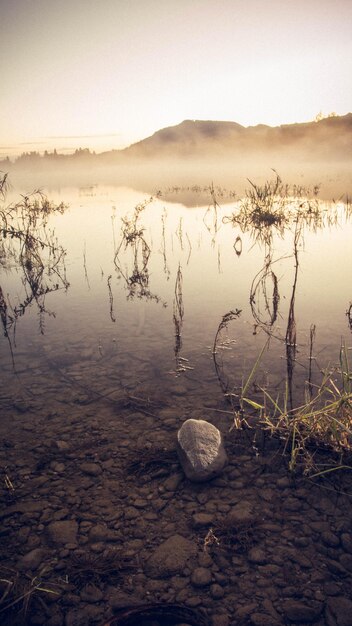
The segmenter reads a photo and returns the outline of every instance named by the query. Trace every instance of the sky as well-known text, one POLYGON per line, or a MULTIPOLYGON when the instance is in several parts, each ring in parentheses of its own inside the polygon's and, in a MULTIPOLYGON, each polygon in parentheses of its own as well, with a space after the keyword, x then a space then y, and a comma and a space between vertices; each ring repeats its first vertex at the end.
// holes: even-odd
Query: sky
POLYGON ((99 151, 123 147, 150 135, 161 128, 177 124, 186 119, 229 120, 248 126, 264 123, 272 126, 313 120, 319 112, 345 114, 352 111, 352 0, 0 0, 0 155, 55 148, 62 152, 85 146, 99 151))

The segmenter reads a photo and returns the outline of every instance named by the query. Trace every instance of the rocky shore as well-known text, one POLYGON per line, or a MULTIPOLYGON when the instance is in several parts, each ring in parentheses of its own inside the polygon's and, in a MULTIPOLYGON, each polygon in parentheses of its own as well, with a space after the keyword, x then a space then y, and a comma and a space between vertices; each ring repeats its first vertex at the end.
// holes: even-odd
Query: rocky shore
POLYGON ((207 416, 202 408, 184 407, 181 416, 178 407, 143 410, 129 406, 118 408, 103 401, 88 406, 59 403, 50 407, 20 402, 13 408, 1 408, 0 432, 2 469, 0 523, 1 560, 0 621, 4 626, 17 625, 72 626, 103 625, 124 605, 154 602, 173 602, 201 610, 213 626, 282 626, 287 625, 352 626, 352 502, 347 469, 342 480, 334 477, 314 481, 289 472, 279 444, 265 437, 254 440, 252 434, 229 432, 229 416, 220 411, 207 416), (176 432, 188 417, 210 419, 223 434, 229 461, 219 478, 197 484, 185 479, 176 454, 176 432))

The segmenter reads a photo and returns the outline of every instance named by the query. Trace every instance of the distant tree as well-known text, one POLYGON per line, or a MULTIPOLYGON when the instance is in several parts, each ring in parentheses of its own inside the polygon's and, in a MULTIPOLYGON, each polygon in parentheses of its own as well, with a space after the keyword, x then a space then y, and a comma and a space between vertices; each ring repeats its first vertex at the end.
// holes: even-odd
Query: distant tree
POLYGON ((321 110, 316 116, 314 120, 315 122, 319 122, 324 119, 330 118, 337 117, 337 113, 336 112, 332 112, 326 115, 323 114, 321 110))

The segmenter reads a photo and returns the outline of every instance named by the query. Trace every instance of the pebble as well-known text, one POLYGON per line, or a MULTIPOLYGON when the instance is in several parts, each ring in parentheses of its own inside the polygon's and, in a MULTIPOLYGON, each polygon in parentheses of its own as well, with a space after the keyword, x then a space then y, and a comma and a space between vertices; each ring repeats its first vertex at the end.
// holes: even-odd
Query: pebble
POLYGON ((326 614, 328 626, 348 626, 352 626, 352 600, 346 597, 342 596, 336 596, 328 599, 326 607, 326 614))
POLYGON ((320 615, 322 611, 322 605, 310 606, 295 600, 287 600, 283 603, 282 607, 284 615, 286 618, 295 623, 306 622, 310 623, 315 621, 320 615))
POLYGON ((214 515, 210 513, 197 513, 193 515, 192 520, 193 527, 196 529, 207 527, 209 527, 213 524, 214 520, 214 515))
POLYGON ((254 564, 263 565, 267 563, 268 561, 267 557, 264 551, 258 547, 254 547, 249 550, 248 555, 247 557, 249 562, 254 564))
POLYGON ((88 584, 87 583, 80 593, 80 597, 82 601, 91 603, 95 603, 100 602, 103 598, 103 594, 101 590, 93 584, 88 584))
POLYGON ((80 469, 86 474, 89 476, 94 476, 94 477, 98 476, 102 473, 102 469, 101 466, 95 463, 94 463, 87 462, 80 465, 80 469))
POLYGON ((66 544, 71 543, 75 544, 77 539, 78 525, 75 520, 66 520, 64 521, 55 521, 49 524, 47 528, 47 532, 49 540, 57 544, 66 544))
POLYGON ((177 534, 170 537, 159 545, 150 557, 145 564, 144 568, 147 575, 153 578, 159 578, 168 577, 177 574, 183 573, 187 563, 193 557, 195 557, 197 550, 195 543, 177 534))
POLYGON ((204 587, 210 584, 212 580, 212 575, 210 570, 206 568, 202 567, 198 567, 193 570, 191 577, 191 583, 196 587, 204 587))
POLYGON ((211 597, 216 600, 220 599, 224 597, 225 593, 224 589, 218 584, 213 584, 212 586, 211 584, 210 591, 211 597))
POLYGON ((18 569, 22 571, 30 570, 33 571, 37 570, 45 558, 48 554, 47 550, 40 548, 35 548, 23 556, 18 560, 17 565, 18 569))

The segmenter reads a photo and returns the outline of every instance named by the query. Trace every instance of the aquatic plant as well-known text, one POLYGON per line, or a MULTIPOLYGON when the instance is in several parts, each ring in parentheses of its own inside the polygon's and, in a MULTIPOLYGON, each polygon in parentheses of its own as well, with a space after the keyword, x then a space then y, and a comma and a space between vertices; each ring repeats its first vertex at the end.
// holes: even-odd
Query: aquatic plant
MULTIPOLYGON (((352 454, 352 373, 349 361, 347 348, 344 343, 340 349, 339 364, 330 370, 323 372, 323 378, 319 385, 313 385, 311 381, 307 381, 307 390, 306 401, 302 404, 293 408, 290 401, 290 391, 288 381, 283 396, 274 397, 266 388, 261 388, 263 398, 262 402, 252 400, 248 395, 249 387, 248 381, 242 390, 241 397, 242 406, 249 406, 256 411, 259 424, 266 430, 284 442, 284 449, 290 453, 289 468, 293 472, 299 464, 303 465, 305 473, 312 476, 322 475, 342 467, 352 469, 345 461, 346 456, 352 454), (321 467, 318 460, 317 455, 320 450, 325 450, 331 453, 327 466, 321 467)), ((260 362, 260 354, 252 371, 252 378, 256 371, 260 362)), ((314 329, 311 329, 311 343, 313 339, 314 329)))
MULTIPOLYGON (((278 173, 274 169, 275 179, 266 181, 263 185, 259 185, 249 180, 250 186, 245 192, 244 196, 237 204, 231 215, 223 218, 223 223, 230 223, 234 226, 238 226, 243 233, 249 232, 254 241, 267 246, 272 244, 274 232, 282 237, 285 229, 290 228, 295 229, 298 222, 303 226, 316 230, 326 224, 330 225, 338 223, 339 213, 338 203, 333 202, 328 204, 320 201, 318 197, 319 189, 318 184, 311 189, 298 185, 292 185, 284 184, 278 173)), ((345 205, 348 207, 348 198, 345 205)))
POLYGON ((133 300, 136 297, 140 299, 152 300, 158 303, 162 302, 163 306, 166 306, 159 296, 151 292, 149 288, 149 274, 148 265, 151 253, 151 249, 145 238, 144 233, 145 229, 140 223, 140 217, 146 206, 152 202, 155 198, 151 197, 135 207, 132 217, 125 216, 121 218, 122 223, 121 230, 122 236, 114 256, 114 263, 118 276, 125 281, 127 292, 127 299, 133 300), (132 252, 132 269, 123 269, 119 256, 120 253, 123 248, 132 252))
POLYGON ((12 305, 10 296, 0 287, 0 315, 5 337, 10 340, 10 329, 15 337, 16 322, 32 304, 36 304, 39 315, 39 331, 44 334, 44 314, 55 315, 45 307, 46 294, 62 289, 68 290, 69 284, 66 277, 65 256, 65 250, 59 245, 54 231, 48 228, 48 218, 55 213, 63 213, 66 207, 63 203, 57 205, 49 201, 47 197, 39 190, 27 196, 22 196, 20 201, 6 206, 5 202, 8 185, 7 175, 3 174, 0 180, 0 195, 4 204, 0 207, 0 267, 4 270, 14 267, 20 270, 22 283, 25 291, 25 297, 16 306, 12 305))

